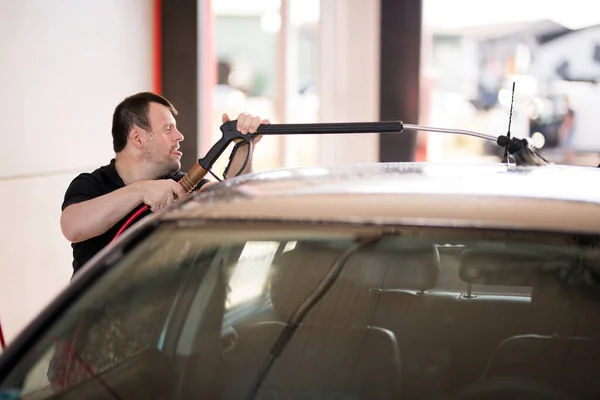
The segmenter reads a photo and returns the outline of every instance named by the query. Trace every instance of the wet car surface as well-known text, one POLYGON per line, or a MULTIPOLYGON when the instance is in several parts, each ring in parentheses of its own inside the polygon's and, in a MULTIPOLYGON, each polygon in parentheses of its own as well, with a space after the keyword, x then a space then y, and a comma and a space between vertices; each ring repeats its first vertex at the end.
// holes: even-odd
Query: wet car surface
POLYGON ((600 169, 552 166, 523 168, 498 164, 474 166, 415 164, 358 165, 342 167, 285 169, 239 177, 193 196, 165 212, 146 218, 91 260, 63 293, 14 341, 0 359, 0 398, 49 399, 137 399, 141 398, 284 399, 515 399, 600 398, 597 364, 600 354, 600 191, 594 189, 600 169))

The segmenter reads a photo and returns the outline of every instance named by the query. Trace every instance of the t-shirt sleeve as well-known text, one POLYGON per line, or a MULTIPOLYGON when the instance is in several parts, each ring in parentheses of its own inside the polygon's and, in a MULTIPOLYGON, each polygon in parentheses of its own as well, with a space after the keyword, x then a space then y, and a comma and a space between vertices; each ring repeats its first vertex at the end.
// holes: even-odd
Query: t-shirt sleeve
POLYGON ((82 173, 74 179, 66 190, 62 206, 62 210, 71 205, 92 199, 101 196, 102 192, 100 184, 90 173, 82 173))

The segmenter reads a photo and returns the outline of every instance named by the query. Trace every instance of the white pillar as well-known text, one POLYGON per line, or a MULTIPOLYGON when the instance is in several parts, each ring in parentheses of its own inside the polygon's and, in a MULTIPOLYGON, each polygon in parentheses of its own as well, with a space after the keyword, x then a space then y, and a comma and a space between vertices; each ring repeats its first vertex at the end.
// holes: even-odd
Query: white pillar
MULTIPOLYGON (((281 0, 280 9, 281 21, 281 25, 279 33, 278 52, 278 69, 277 78, 278 84, 276 109, 277 115, 281 123, 297 123, 294 119, 293 105, 298 91, 298 59, 297 36, 296 29, 292 21, 292 4, 291 0, 281 0)), ((285 166, 296 166, 297 153, 294 149, 294 136, 282 136, 279 138, 280 148, 280 165, 285 166)))
MULTIPOLYGON (((379 121, 379 88, 380 0, 321 0, 321 25, 319 72, 319 87, 321 122, 366 122, 379 121)), ((373 134, 355 135, 332 135, 320 137, 319 160, 321 165, 327 165, 357 162, 374 162, 379 160, 379 135, 373 134)))

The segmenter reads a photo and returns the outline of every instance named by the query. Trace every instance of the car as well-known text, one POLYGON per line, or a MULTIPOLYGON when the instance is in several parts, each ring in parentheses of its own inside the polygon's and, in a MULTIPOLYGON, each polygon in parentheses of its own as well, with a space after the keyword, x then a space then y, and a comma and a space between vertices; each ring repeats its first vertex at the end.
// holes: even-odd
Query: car
POLYGON ((600 399, 600 381, 597 376, 600 353, 600 235, 600 169, 554 165, 528 167, 503 164, 460 165, 421 163, 377 163, 325 167, 287 168, 239 176, 187 197, 163 212, 142 219, 88 262, 63 292, 10 344, 0 359, 0 399, 276 399, 515 399, 600 399))

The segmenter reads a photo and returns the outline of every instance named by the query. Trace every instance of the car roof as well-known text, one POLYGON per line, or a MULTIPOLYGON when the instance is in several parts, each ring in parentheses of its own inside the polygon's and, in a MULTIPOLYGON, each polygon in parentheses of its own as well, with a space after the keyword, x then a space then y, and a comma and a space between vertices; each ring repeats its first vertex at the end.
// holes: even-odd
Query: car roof
POLYGON ((501 163, 468 165, 419 163, 374 163, 327 167, 288 168, 246 175, 228 181, 193 196, 165 213, 163 219, 232 219, 282 221, 325 221, 443 226, 473 226, 487 228, 513 228, 523 230, 546 230, 563 232, 600 233, 600 190, 596 187, 600 179, 600 169, 595 168, 553 165, 534 167, 518 167, 501 163))

